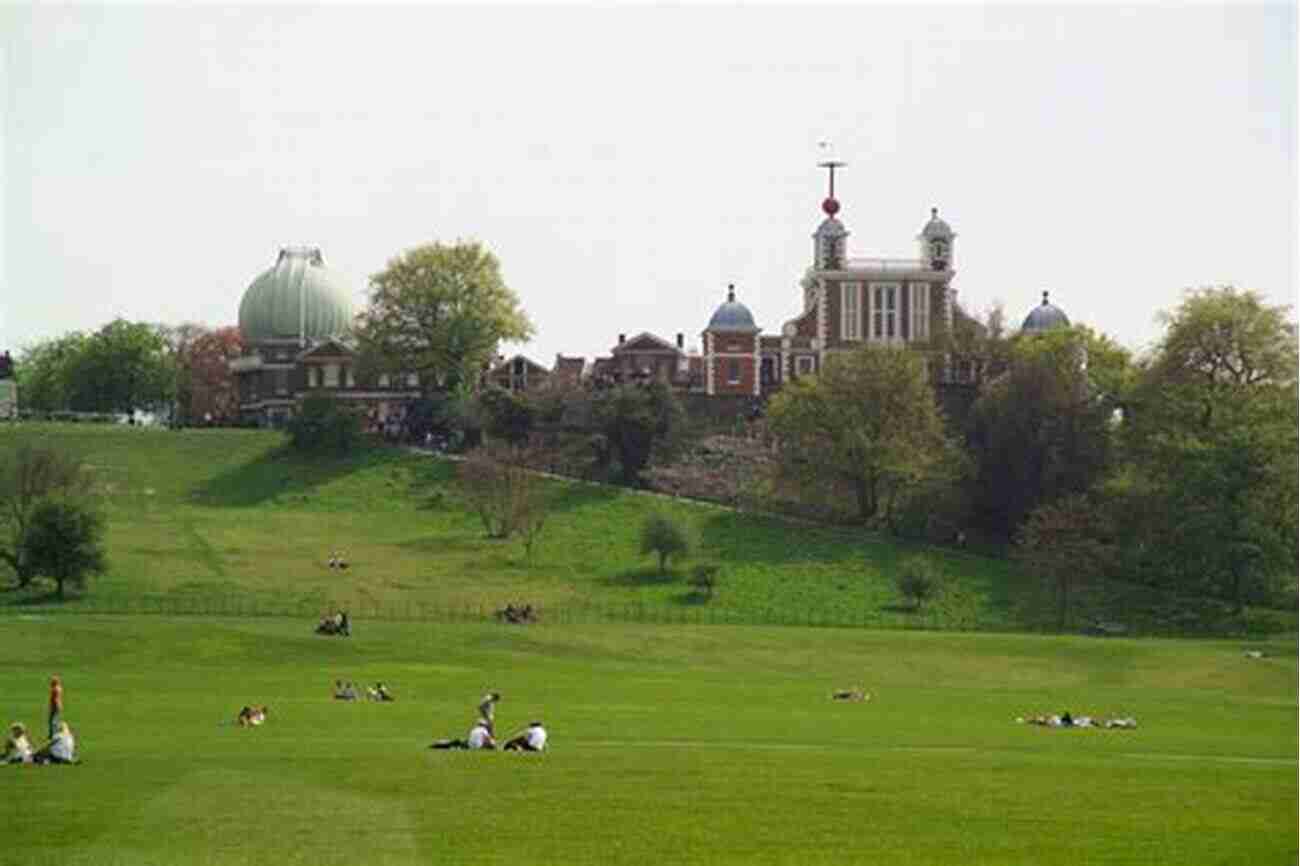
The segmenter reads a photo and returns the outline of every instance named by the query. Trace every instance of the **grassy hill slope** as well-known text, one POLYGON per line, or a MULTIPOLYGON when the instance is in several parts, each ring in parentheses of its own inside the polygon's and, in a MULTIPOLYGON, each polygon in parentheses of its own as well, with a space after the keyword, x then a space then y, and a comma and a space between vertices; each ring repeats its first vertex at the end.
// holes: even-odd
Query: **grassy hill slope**
MULTIPOLYGON (((890 539, 845 529, 800 526, 710 506, 577 483, 553 482, 551 518, 530 562, 517 542, 490 541, 454 491, 452 463, 395 449, 375 449, 346 459, 304 458, 284 451, 279 433, 241 430, 165 430, 28 423, 0 428, 0 450, 30 440, 80 453, 102 482, 109 521, 108 548, 111 571, 70 608, 225 613, 289 613, 308 617, 340 604, 359 617, 476 618, 509 602, 533 604, 552 620, 609 619, 834 624, 1012 630, 1042 625, 1041 587, 1009 563, 945 550, 929 550, 953 587, 944 599, 919 614, 900 608, 892 574, 900 558, 918 551, 890 539), (696 557, 722 566, 721 586, 712 602, 702 602, 684 583, 685 566, 663 579, 638 549, 641 521, 653 509, 665 510, 689 526, 698 540, 696 557), (335 548, 344 551, 352 566, 347 572, 330 571, 325 562, 335 548)), ((1166 604, 1132 588, 1111 587, 1100 610, 1118 609, 1132 626, 1161 627, 1170 614, 1166 604)), ((10 592, 0 597, 0 604, 32 603, 33 598, 10 592)), ((1292 618, 1265 623, 1264 628, 1295 627, 1292 618)))

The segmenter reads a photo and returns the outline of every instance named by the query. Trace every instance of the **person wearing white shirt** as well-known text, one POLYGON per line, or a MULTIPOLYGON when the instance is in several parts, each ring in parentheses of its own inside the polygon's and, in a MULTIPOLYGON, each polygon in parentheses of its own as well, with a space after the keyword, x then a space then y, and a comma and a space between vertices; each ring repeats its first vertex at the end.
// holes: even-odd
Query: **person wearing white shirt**
POLYGON ((10 735, 7 739, 4 755, 0 759, 8 763, 33 763, 33 752, 23 724, 16 722, 11 724, 10 735))
POLYGON ((496 744, 487 721, 483 719, 479 719, 472 728, 467 738, 467 748, 472 750, 483 749, 496 749, 496 744))
POLYGON ((75 753, 75 740, 67 723, 60 720, 54 737, 48 744, 34 754, 34 760, 38 763, 48 763, 71 764, 76 762, 75 753))
POLYGON ((475 722, 466 739, 447 739, 435 741, 429 748, 433 749, 449 750, 453 749, 492 750, 496 748, 496 743, 486 721, 480 718, 475 722))
POLYGON ((505 743, 504 750, 510 751, 514 750, 521 751, 541 752, 545 750, 548 737, 547 731, 540 721, 532 721, 524 732, 505 743))

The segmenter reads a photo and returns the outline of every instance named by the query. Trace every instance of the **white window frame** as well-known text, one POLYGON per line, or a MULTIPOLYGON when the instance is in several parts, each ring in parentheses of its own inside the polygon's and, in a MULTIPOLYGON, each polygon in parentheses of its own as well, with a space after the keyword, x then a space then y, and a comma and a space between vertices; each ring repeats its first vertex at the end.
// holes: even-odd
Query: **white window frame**
POLYGON ((927 341, 930 337, 930 303, 931 287, 929 283, 915 283, 911 285, 910 322, 909 336, 912 341, 927 341))
POLYGON ((902 284, 895 282, 879 282, 869 284, 867 293, 868 297, 868 314, 869 340, 881 342, 897 342, 902 340, 901 331, 901 306, 902 284))
POLYGON ((861 326, 861 283, 851 282, 841 283, 841 339, 848 341, 854 341, 862 339, 861 326))

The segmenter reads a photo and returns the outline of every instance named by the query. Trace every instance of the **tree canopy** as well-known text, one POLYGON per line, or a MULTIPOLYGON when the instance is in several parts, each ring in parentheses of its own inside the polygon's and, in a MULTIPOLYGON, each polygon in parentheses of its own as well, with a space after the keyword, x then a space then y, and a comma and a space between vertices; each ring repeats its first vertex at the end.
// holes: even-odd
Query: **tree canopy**
POLYGON ((1297 546, 1300 421, 1297 411, 1297 337, 1286 307, 1267 307, 1257 293, 1226 287, 1192 291, 1175 311, 1162 316, 1168 330, 1153 354, 1142 363, 1138 382, 1128 406, 1125 442, 1133 471, 1127 527, 1135 568, 1154 580, 1214 591, 1240 605, 1268 594, 1280 576, 1289 571, 1293 580, 1297 546))
POLYGON ((384 270, 372 276, 369 305, 359 316, 355 331, 366 367, 389 373, 415 372, 427 390, 437 386, 450 391, 462 383, 474 383, 503 341, 521 341, 530 338, 534 328, 521 307, 517 294, 505 284, 497 257, 478 242, 459 241, 453 244, 434 242, 415 247, 390 260, 384 270))
POLYGON ((772 400, 767 415, 780 449, 783 471, 801 478, 847 484, 855 497, 860 518, 865 521, 883 515, 902 488, 942 463, 948 449, 942 419, 920 355, 904 348, 867 345, 848 353, 831 356, 819 376, 802 377, 785 386, 772 400))
POLYGON ((1127 352, 1108 339, 1082 326, 1017 337, 1010 342, 1005 369, 989 382, 975 404, 969 421, 968 440, 975 467, 971 496, 976 522, 994 535, 1010 539, 1032 510, 1063 495, 1084 493, 1114 466, 1115 414, 1129 386, 1131 368, 1127 352))
POLYGON ((137 408, 162 406, 172 400, 176 386, 176 366, 161 326, 116 319, 90 335, 74 332, 36 344, 23 352, 18 362, 19 382, 25 405, 44 410, 67 409, 90 412, 130 411, 137 408))
POLYGON ((23 445, 0 458, 0 562, 6 563, 14 573, 20 586, 26 586, 36 575, 35 567, 28 559, 27 539, 32 525, 33 515, 40 504, 52 498, 74 499, 89 497, 93 491, 93 483, 81 460, 64 452, 52 449, 23 445))

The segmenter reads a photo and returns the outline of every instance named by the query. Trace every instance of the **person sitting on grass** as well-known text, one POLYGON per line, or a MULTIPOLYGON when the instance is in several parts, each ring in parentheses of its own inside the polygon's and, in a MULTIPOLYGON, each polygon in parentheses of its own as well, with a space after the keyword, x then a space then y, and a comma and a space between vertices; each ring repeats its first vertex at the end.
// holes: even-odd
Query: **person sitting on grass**
POLYGON ((59 721, 54 737, 44 746, 33 754, 33 761, 38 764, 76 764, 75 745, 75 739, 69 726, 66 721, 59 721))
POLYGON ((254 727, 259 726, 265 722, 269 713, 269 708, 266 706, 244 706, 239 713, 237 717, 237 724, 241 727, 254 727))
POLYGON ((496 749, 496 743, 490 731, 486 720, 481 718, 476 721, 466 738, 462 740, 454 739, 436 740, 429 748, 447 750, 492 750, 496 749))
POLYGON ((523 732, 507 741, 502 748, 506 751, 517 751, 540 752, 545 750, 548 735, 546 730, 540 721, 532 721, 523 732))
POLYGON ((346 685, 342 680, 336 680, 333 695, 334 699, 339 700, 355 700, 355 693, 350 694, 350 684, 346 685))
POLYGON ((391 702, 396 700, 383 682, 377 682, 373 690, 375 696, 374 699, 383 702, 391 702))
POLYGON ((0 758, 4 763, 25 763, 29 764, 33 762, 33 752, 30 742, 27 737, 25 726, 21 723, 15 722, 10 725, 10 735, 6 740, 4 753, 0 758))

